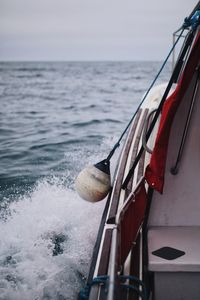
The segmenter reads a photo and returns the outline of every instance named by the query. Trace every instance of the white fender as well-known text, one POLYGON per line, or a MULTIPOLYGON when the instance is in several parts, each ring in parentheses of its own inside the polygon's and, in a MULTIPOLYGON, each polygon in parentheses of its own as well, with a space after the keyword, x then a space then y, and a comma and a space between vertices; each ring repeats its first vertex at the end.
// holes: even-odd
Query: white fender
POLYGON ((110 175, 100 170, 96 167, 96 166, 92 165, 87 167, 81 171, 76 179, 75 184, 76 189, 81 198, 88 201, 93 202, 97 202, 105 198, 108 193, 110 190, 111 186, 111 182, 110 175))

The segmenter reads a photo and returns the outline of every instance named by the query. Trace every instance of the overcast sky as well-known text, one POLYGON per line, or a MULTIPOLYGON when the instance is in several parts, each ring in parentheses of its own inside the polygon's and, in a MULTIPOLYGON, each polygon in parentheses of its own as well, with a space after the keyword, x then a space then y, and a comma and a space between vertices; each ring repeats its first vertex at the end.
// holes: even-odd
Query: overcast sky
POLYGON ((125 0, 0 0, 0 60, 162 60, 166 55, 172 43, 172 32, 176 30, 182 24, 185 17, 190 14, 197 2, 197 0, 125 0))

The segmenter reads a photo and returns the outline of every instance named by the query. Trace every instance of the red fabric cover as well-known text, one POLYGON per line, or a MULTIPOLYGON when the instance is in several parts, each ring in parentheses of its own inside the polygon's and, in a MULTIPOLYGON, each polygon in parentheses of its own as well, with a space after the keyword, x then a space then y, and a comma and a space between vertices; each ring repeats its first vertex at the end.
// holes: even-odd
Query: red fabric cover
POLYGON ((162 110, 162 114, 160 122, 156 140, 150 163, 146 168, 145 177, 149 185, 156 190, 161 193, 163 192, 164 182, 164 178, 167 155, 168 146, 171 127, 177 110, 182 100, 191 81, 196 68, 200 59, 200 32, 197 37, 189 58, 187 63, 183 74, 180 81, 177 86, 175 91, 172 94, 165 102, 162 110))
POLYGON ((138 232, 140 228, 144 218, 146 207, 147 198, 146 191, 144 184, 144 180, 143 180, 135 192, 131 197, 124 208, 121 214, 120 219, 120 255, 120 264, 124 263, 137 237, 138 232))

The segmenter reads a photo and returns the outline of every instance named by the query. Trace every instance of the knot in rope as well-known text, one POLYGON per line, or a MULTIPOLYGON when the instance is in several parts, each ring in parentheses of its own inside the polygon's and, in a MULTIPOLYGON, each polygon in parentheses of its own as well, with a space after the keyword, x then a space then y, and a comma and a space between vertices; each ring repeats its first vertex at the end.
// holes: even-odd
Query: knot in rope
POLYGON ((106 274, 105 276, 103 275, 104 276, 99 276, 93 279, 91 283, 86 285, 84 288, 84 289, 81 290, 79 294, 79 298, 77 299, 82 300, 87 300, 89 297, 90 290, 92 286, 96 284, 100 284, 105 285, 106 282, 108 278, 108 277, 106 274))
POLYGON ((185 18, 183 26, 184 29, 186 29, 190 27, 192 27, 194 30, 200 23, 200 10, 198 10, 189 18, 185 18))

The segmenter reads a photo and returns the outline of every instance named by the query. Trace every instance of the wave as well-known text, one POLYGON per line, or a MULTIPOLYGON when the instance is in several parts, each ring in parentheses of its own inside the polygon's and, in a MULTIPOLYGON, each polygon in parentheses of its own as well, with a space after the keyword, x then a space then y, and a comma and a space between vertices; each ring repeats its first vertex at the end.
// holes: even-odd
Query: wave
POLYGON ((25 300, 30 299, 75 299, 77 293, 83 284, 87 273, 100 217, 104 204, 100 203, 93 205, 78 198, 74 191, 67 189, 59 179, 54 177, 51 181, 43 180, 39 182, 31 193, 17 199, 3 210, 4 214, 1 214, 0 227, 0 273, 1 299, 25 300))
MULTIPOLYGON (((44 75, 38 73, 36 74, 31 74, 33 75, 29 74, 23 74, 25 75, 19 74, 14 74, 13 77, 19 78, 23 78, 27 79, 34 78, 32 79, 37 78, 42 78, 43 76, 44 75)), ((29 72, 29 69, 25 70, 29 72)))
POLYGON ((116 119, 113 119, 108 118, 104 119, 100 119, 102 120, 94 119, 90 121, 82 122, 80 122, 72 124, 73 127, 84 127, 88 126, 92 125, 91 126, 99 124, 110 123, 121 123, 121 121, 116 119))

